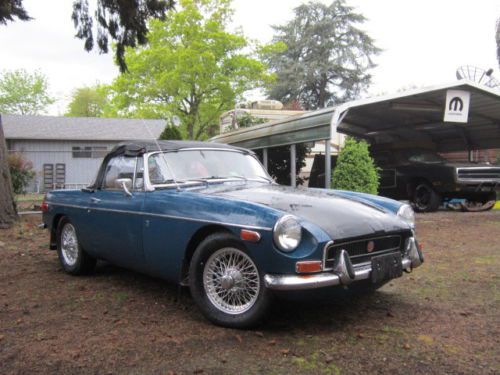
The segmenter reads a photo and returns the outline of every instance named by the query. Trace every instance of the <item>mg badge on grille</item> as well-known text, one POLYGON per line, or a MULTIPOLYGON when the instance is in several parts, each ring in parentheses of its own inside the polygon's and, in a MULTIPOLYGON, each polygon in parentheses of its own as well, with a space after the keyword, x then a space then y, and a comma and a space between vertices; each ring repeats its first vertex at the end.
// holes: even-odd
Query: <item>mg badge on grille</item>
POLYGON ((375 249, 375 245, 374 241, 368 241, 367 245, 367 249, 366 247, 368 253, 370 253, 375 249))

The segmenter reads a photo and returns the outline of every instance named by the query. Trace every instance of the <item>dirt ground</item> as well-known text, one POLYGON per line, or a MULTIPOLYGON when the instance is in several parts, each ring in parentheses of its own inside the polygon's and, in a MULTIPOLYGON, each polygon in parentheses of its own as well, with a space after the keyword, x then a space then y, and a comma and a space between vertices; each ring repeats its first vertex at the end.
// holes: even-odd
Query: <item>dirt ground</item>
POLYGON ((0 231, 0 374, 29 374, 42 373, 75 374, 434 374, 500 374, 500 210, 484 213, 468 213, 442 212, 417 216, 417 232, 425 250, 426 263, 414 272, 392 282, 370 296, 351 298, 334 298, 328 303, 278 303, 264 324, 256 330, 241 331, 216 327, 203 318, 186 290, 179 292, 178 288, 165 282, 104 264, 99 265, 95 274, 87 277, 74 277, 64 274, 59 266, 56 253, 47 249, 48 233, 36 228, 40 216, 25 217, 12 229, 0 231))

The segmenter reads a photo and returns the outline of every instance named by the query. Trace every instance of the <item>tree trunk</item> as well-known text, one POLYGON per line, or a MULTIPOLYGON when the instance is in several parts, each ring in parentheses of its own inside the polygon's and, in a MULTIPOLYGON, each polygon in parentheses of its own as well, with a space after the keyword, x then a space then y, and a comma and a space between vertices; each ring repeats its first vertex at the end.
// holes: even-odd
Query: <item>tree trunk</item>
POLYGON ((0 229, 4 229, 10 227, 12 223, 16 220, 17 214, 14 202, 13 195, 10 172, 7 160, 7 148, 3 130, 1 114, 0 116, 0 229))

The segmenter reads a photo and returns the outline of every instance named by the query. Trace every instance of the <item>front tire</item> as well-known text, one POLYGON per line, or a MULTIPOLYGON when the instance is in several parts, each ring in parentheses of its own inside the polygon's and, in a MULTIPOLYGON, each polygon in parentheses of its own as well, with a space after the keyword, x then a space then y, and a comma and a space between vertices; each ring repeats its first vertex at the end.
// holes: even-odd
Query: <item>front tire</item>
POLYGON ((96 263, 96 259, 87 254, 82 248, 77 237, 76 229, 68 217, 63 217, 59 222, 57 230, 57 250, 60 263, 65 272, 74 275, 87 274, 94 270, 96 263))
POLYGON ((432 212, 437 211, 441 203, 441 198, 437 192, 427 183, 419 183, 415 188, 413 195, 413 200, 415 211, 420 212, 432 212))
POLYGON ((254 326, 263 318, 271 303, 271 293, 264 285, 263 276, 241 242, 232 235, 225 233, 218 233, 209 236, 198 246, 191 260, 189 272, 190 290, 194 300, 206 318, 218 325, 234 328, 246 328, 254 326))

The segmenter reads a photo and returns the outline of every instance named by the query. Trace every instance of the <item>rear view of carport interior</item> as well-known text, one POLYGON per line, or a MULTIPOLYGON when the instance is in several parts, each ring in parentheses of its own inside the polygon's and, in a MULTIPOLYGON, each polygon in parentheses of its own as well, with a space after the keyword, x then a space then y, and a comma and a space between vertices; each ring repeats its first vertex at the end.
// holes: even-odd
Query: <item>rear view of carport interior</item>
POLYGON ((464 80, 450 84, 409 91, 390 96, 383 96, 349 102, 338 106, 316 111, 223 134, 212 139, 211 141, 230 144, 254 150, 262 150, 263 165, 267 168, 268 163, 267 150, 274 147, 290 146, 291 186, 295 185, 297 171, 295 163, 296 145, 301 143, 325 141, 325 187, 329 188, 331 177, 331 140, 336 137, 337 132, 365 139, 370 143, 372 148, 385 149, 403 148, 409 146, 427 148, 439 152, 467 151, 496 148, 500 148, 500 93, 481 85, 464 80), (450 94, 465 95, 469 98, 469 107, 457 106, 450 102, 450 94), (449 109, 462 111, 460 118, 455 119, 449 115, 449 109))

